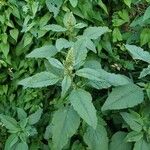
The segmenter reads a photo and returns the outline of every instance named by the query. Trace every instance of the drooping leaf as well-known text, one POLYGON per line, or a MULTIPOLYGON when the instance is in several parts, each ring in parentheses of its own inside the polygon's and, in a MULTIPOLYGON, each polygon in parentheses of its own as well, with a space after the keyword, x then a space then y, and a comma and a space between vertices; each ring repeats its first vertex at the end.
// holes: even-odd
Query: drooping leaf
POLYGON ((99 150, 101 148, 104 150, 108 150, 108 139, 106 129, 101 125, 97 125, 97 127, 95 131, 92 127, 88 127, 86 133, 84 135, 84 140, 87 145, 88 145, 89 149, 94 150, 99 150))
POLYGON ((39 48, 34 49, 34 50, 25 57, 29 58, 48 58, 54 56, 57 52, 57 50, 55 46, 50 45, 46 45, 44 46, 43 46, 39 48))
POLYGON ((92 98, 90 94, 91 93, 89 93, 82 89, 74 89, 69 96, 69 99, 73 107, 78 113, 83 120, 95 129, 96 129, 97 124, 97 120, 96 111, 93 104, 92 103, 92 98))
POLYGON ((25 87, 36 88, 40 87, 44 87, 55 84, 56 83, 61 79, 57 76, 49 72, 43 71, 45 72, 38 73, 30 77, 24 79, 19 82, 18 84, 23 85, 25 87))
POLYGON ((60 150, 66 145, 68 141, 75 133, 78 128, 80 123, 80 119, 78 115, 73 109, 72 107, 63 107, 65 108, 58 109, 54 114, 52 121, 53 126, 52 129, 52 139, 54 147, 54 149, 60 150))
POLYGON ((125 45, 126 49, 130 52, 133 58, 136 59, 142 60, 146 62, 150 63, 150 53, 146 51, 143 51, 143 49, 134 45, 127 45, 129 44, 125 45))
POLYGON ((109 150, 113 150, 117 148, 117 150, 132 150, 132 144, 131 143, 127 143, 125 140, 125 138, 127 134, 124 132, 118 131, 120 132, 116 132, 112 137, 109 150))
POLYGON ((35 124, 40 120, 43 110, 41 108, 39 109, 34 113, 32 114, 28 117, 28 122, 30 125, 34 125, 35 124))
POLYGON ((142 102, 144 98, 143 90, 141 88, 134 84, 126 84, 128 85, 124 85, 114 88, 106 100, 103 106, 102 107, 102 111, 109 110, 116 110, 128 108, 133 107, 141 103, 142 103, 142 102))

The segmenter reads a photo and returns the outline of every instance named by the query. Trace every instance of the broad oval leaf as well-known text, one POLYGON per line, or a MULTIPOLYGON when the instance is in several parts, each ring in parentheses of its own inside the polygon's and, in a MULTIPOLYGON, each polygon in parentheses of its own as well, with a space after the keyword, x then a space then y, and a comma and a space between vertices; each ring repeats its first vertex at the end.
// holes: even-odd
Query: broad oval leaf
POLYGON ((20 128, 17 121, 13 118, 12 117, 0 114, 0 119, 1 121, 7 129, 14 132, 18 132, 20 129, 20 128))
POLYGON ((110 31, 108 27, 89 27, 86 29, 85 30, 83 34, 85 36, 91 39, 96 39, 102 35, 103 34, 110 31))
POLYGON ((22 85, 25 87, 33 88, 44 87, 51 85, 53 85, 59 81, 60 79, 59 77, 49 72, 43 71, 45 72, 38 73, 30 77, 26 78, 22 80, 17 84, 22 85))
POLYGON ((62 63, 57 59, 53 58, 48 58, 49 63, 53 66, 59 69, 64 69, 64 67, 62 63))
POLYGON ((43 110, 41 108, 39 109, 34 113, 32 114, 28 117, 28 122, 30 125, 34 125, 35 124, 40 120, 43 110))
POLYGON ((88 127, 86 133, 84 135, 84 140, 85 142, 88 146, 90 150, 99 150, 101 148, 104 150, 108 150, 108 139, 106 129, 101 125, 97 125, 97 127, 95 131, 92 127, 88 127))
POLYGON ((74 89, 69 96, 69 99, 73 107, 78 113, 80 116, 84 121, 95 129, 96 129, 97 123, 96 109, 95 108, 93 104, 92 103, 92 98, 90 94, 86 91, 82 89, 74 89))
POLYGON ((67 143, 69 139, 70 138, 74 135, 79 126, 80 122, 80 118, 76 112, 72 107, 63 107, 65 108, 58 109, 54 114, 52 121, 52 139, 54 147, 54 149, 59 150, 61 150, 67 143))
POLYGON ((72 7, 76 7, 78 3, 78 0, 69 0, 69 1, 72 6, 72 7))
POLYGON ((19 143, 18 143, 15 149, 16 150, 28 150, 28 147, 27 143, 23 142, 19 143))
POLYGON ((121 115, 122 117, 125 121, 130 127, 132 130, 139 132, 141 131, 143 127, 142 128, 142 124, 141 124, 137 121, 141 119, 131 114, 126 112, 122 112, 121 115))
POLYGON ((60 8, 63 3, 63 1, 61 0, 46 0, 46 4, 48 9, 49 9, 49 11, 54 13, 54 17, 56 17, 58 15, 59 11, 60 8))
POLYGON ((25 57, 29 58, 48 58, 53 56, 58 52, 55 46, 51 45, 47 45, 43 46, 39 48, 34 49, 34 50, 25 57))
POLYGON ((143 51, 143 49, 134 45, 127 45, 129 44, 125 45, 126 49, 130 52, 133 58, 133 59, 137 59, 142 60, 146 62, 150 63, 150 53, 146 51, 143 51))
POLYGON ((4 150, 9 150, 15 147, 13 147, 18 141, 19 140, 17 135, 15 134, 11 134, 7 139, 5 143, 5 146, 4 150))
POLYGON ((146 10, 143 17, 143 21, 144 21, 150 18, 150 5, 146 10))
POLYGON ((102 111, 109 110, 116 110, 128 108, 133 107, 143 102, 144 97, 143 90, 141 88, 134 84, 126 84, 128 85, 124 85, 114 88, 106 100, 103 106, 102 107, 102 111))
POLYGON ((133 150, 149 150, 150 148, 150 143, 146 142, 145 139, 141 138, 143 139, 141 139, 135 143, 133 150))
POLYGON ((98 69, 94 70, 96 69, 86 68, 85 68, 78 70, 76 73, 77 75, 88 79, 93 80, 100 82, 105 83, 106 86, 106 83, 108 87, 110 85, 116 86, 128 84, 131 82, 127 77, 122 75, 111 73, 109 73, 102 69, 98 69))
POLYGON ((73 44, 73 42, 71 42, 63 38, 60 38, 56 40, 56 47, 58 51, 60 51, 64 48, 68 48, 72 46, 73 44))
POLYGON ((110 145, 109 150, 115 150, 117 147, 117 150, 132 150, 132 144, 130 143, 125 142, 125 138, 127 134, 124 132, 118 131, 120 132, 115 133, 112 137, 110 145))

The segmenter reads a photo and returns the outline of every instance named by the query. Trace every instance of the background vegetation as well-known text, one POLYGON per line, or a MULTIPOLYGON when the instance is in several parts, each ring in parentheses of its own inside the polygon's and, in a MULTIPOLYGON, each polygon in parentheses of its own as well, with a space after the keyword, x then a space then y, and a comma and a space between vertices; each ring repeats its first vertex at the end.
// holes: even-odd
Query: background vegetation
POLYGON ((63 149, 68 150, 116 150, 150 150, 150 82, 149 84, 150 64, 150 0, 64 0, 1 0, 0 3, 0 149, 11 150, 25 150, 29 149, 34 150, 40 149, 45 150, 59 150, 63 149))

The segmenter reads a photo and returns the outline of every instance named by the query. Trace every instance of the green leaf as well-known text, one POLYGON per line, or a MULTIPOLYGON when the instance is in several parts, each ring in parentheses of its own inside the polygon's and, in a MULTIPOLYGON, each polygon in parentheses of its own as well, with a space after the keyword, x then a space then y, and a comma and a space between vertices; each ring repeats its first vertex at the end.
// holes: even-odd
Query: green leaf
POLYGON ((57 59, 53 58, 48 58, 49 63, 53 66, 59 69, 64 69, 64 67, 62 63, 57 59))
POLYGON ((46 0, 46 4, 49 11, 54 13, 54 17, 56 17, 58 15, 60 8, 63 3, 63 1, 61 0, 46 0))
POLYGON ((43 110, 41 108, 39 109, 34 113, 32 114, 28 117, 28 123, 31 125, 33 125, 37 123, 40 119, 43 112, 43 110))
POLYGON ((141 123, 137 121, 141 119, 142 118, 137 118, 139 117, 135 116, 132 114, 126 112, 122 112, 121 115, 122 117, 125 121, 130 127, 132 130, 139 132, 141 131, 143 127, 142 128, 142 124, 139 124, 141 123))
POLYGON ((45 134, 44 135, 44 139, 49 140, 52 136, 52 124, 49 124, 46 128, 45 134))
POLYGON ((67 29, 59 25, 55 24, 49 24, 51 25, 47 25, 42 28, 42 30, 50 31, 57 32, 63 32, 67 31, 67 29))
POLYGON ((119 29, 118 28, 114 28, 112 35, 113 35, 113 42, 122 41, 122 35, 119 29))
POLYGON ((87 27, 89 28, 85 29, 85 32, 84 30, 83 36, 85 36, 91 39, 96 39, 105 33, 109 32, 109 31, 108 27, 87 27))
POLYGON ((19 82, 18 84, 23 85, 25 87, 36 88, 41 87, 45 87, 47 86, 56 84, 60 79, 59 77, 49 72, 43 71, 45 72, 38 73, 30 77, 24 79, 19 82))
POLYGON ((12 38, 16 41, 17 41, 19 33, 18 29, 12 29, 11 31, 10 29, 10 34, 12 38))
POLYGON ((145 21, 150 18, 150 6, 148 7, 147 8, 145 12, 143 17, 143 21, 145 21))
POLYGON ((21 108, 17 108, 18 119, 22 120, 26 118, 27 116, 26 112, 21 108))
POLYGON ((78 3, 78 0, 69 0, 69 1, 72 6, 72 7, 76 7, 78 3))
POLYGON ((76 75, 86 78, 90 79, 91 80, 102 81, 101 77, 100 79, 101 76, 99 76, 103 73, 104 75, 104 72, 100 72, 100 71, 93 69, 88 68, 84 68, 76 71, 76 75))
POLYGON ((141 33, 140 36, 140 40, 141 46, 142 46, 150 42, 150 29, 148 28, 144 28, 141 33))
POLYGON ((54 56, 57 52, 57 50, 55 46, 50 45, 46 45, 44 46, 43 46, 39 48, 34 49, 34 50, 25 57, 29 58, 48 58, 54 56))
POLYGON ((138 141, 143 138, 143 133, 141 131, 140 133, 135 131, 132 131, 128 133, 126 137, 126 141, 130 142, 134 142, 138 141))
POLYGON ((96 53, 96 49, 95 45, 90 38, 89 40, 89 37, 87 38, 88 37, 83 37, 83 41, 85 45, 85 47, 89 49, 95 53, 96 53))
POLYGON ((74 44, 72 50, 73 48, 73 54, 75 55, 73 55, 75 59, 74 64, 74 66, 78 66, 78 67, 82 66, 87 56, 87 50, 85 46, 86 45, 84 45, 82 40, 77 40, 74 44))
POLYGON ((146 51, 143 51, 143 49, 134 45, 127 45, 129 44, 125 45, 126 48, 130 53, 133 58, 133 59, 137 59, 142 60, 146 62, 150 63, 150 53, 146 51))
POLYGON ((139 78, 142 78, 150 74, 150 65, 146 68, 144 68, 140 74, 139 78))
POLYGON ((18 141, 19 140, 17 135, 15 134, 11 134, 8 138, 5 143, 5 146, 4 150, 11 150, 12 148, 18 141))
POLYGON ((124 2, 130 9, 132 1, 132 0, 124 0, 124 2))
POLYGON ((5 58, 9 57, 8 56, 9 50, 10 48, 9 43, 3 44, 5 43, 0 43, 0 50, 4 55, 5 58))
POLYGON ((90 150, 99 150, 101 148, 104 150, 108 150, 108 139, 106 129, 101 125, 97 125, 97 127, 95 131, 92 127, 88 127, 86 133, 84 135, 84 140, 85 142, 88 146, 90 150))
POLYGON ((107 15, 108 13, 108 11, 106 6, 103 2, 102 0, 98 0, 98 5, 104 10, 107 15))
POLYGON ((61 39, 57 39, 56 42, 56 47, 58 51, 61 51, 64 47, 65 49, 70 47, 74 44, 71 42, 70 42, 67 40, 63 38, 59 38, 61 39))
POLYGON ((68 29, 72 28, 76 23, 76 20, 72 12, 67 12, 64 17, 63 22, 65 27, 68 29))
POLYGON ((47 13, 43 16, 41 17, 39 22, 40 28, 44 27, 48 22, 50 20, 51 16, 49 12, 47 13))
POLYGON ((97 124, 97 120, 96 111, 93 104, 92 103, 92 98, 90 94, 91 93, 89 93, 82 89, 74 89, 69 96, 69 99, 73 107, 78 113, 80 116, 84 121, 95 129, 96 129, 97 124))
POLYGON ((17 121, 13 118, 12 117, 0 114, 0 119, 2 123, 3 123, 5 127, 11 131, 12 131, 16 132, 20 130, 20 126, 19 128, 17 121))
POLYGON ((74 27, 74 28, 81 29, 88 26, 86 25, 88 24, 82 23, 77 23, 74 27))
POLYGON ((52 128, 52 135, 53 133, 52 139, 54 147, 54 149, 59 150, 60 150, 66 145, 68 141, 75 133, 78 128, 80 123, 80 119, 77 113, 74 111, 72 107, 65 107, 60 109, 55 112, 52 120, 53 127, 52 128))
POLYGON ((120 132, 115 133, 112 137, 110 145, 110 149, 108 150, 115 150, 117 147, 117 150, 132 150, 132 144, 130 143, 125 142, 125 138, 127 134, 124 132, 118 131, 120 132))
POLYGON ((116 86, 128 84, 130 83, 130 80, 126 77, 122 75, 112 74, 114 73, 109 73, 102 69, 98 69, 98 70, 88 68, 84 68, 82 69, 81 69, 77 71, 76 70, 76 75, 86 78, 88 78, 88 79, 97 81, 102 82, 108 85, 108 84, 116 86))
POLYGON ((29 33, 25 33, 24 37, 24 41, 23 46, 25 47, 32 43, 33 36, 29 33))
POLYGON ((134 84, 126 84, 128 85, 124 85, 114 88, 106 100, 103 106, 102 107, 102 111, 109 110, 116 110, 128 108, 133 107, 143 102, 144 97, 143 90, 141 88, 134 84))
POLYGON ((149 150, 150 147, 150 143, 147 143, 143 138, 141 139, 135 143, 133 150, 149 150))
POLYGON ((72 80, 70 76, 66 75, 63 80, 61 85, 62 89, 61 93, 61 97, 64 97, 67 92, 71 86, 72 82, 72 80))
POLYGON ((23 142, 19 143, 18 143, 15 149, 16 150, 28 150, 28 147, 27 143, 23 142))

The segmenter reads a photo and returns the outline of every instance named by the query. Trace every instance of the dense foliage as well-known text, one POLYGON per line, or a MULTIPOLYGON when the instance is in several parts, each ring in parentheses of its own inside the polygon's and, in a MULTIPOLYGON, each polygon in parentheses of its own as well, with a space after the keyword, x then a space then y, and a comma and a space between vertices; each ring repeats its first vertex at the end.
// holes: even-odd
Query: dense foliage
POLYGON ((93 150, 122 150, 150 150, 150 76, 150 0, 63 0, 1 0, 0 3, 0 103, 0 149, 9 150, 39 150, 84 150, 88 149, 93 150))

